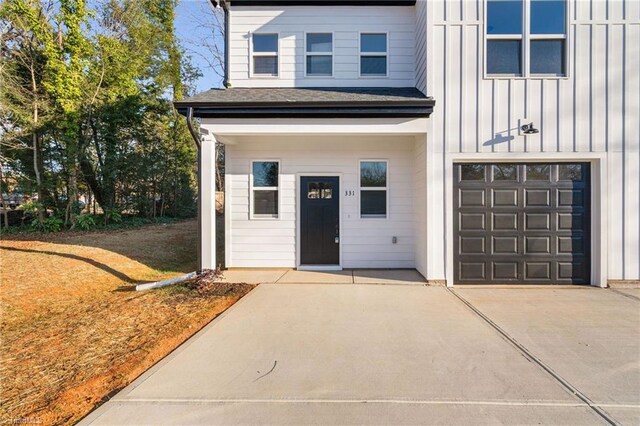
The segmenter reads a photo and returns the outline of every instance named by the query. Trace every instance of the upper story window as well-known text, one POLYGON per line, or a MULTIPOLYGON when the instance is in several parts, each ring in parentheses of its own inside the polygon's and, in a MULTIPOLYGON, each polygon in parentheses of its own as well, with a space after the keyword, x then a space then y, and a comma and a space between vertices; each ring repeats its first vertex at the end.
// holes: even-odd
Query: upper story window
POLYGON ((333 76, 333 33, 306 33, 306 76, 333 76))
POLYGON ((566 76, 566 42, 567 36, 566 25, 567 13, 566 0, 487 0, 486 33, 486 74, 493 76, 566 76))
POLYGON ((388 45, 387 40, 388 38, 386 33, 362 33, 360 36, 360 76, 387 76, 388 70, 388 45))
POLYGON ((252 35, 253 75, 258 76, 265 76, 274 77, 278 76, 278 34, 254 34, 252 35))

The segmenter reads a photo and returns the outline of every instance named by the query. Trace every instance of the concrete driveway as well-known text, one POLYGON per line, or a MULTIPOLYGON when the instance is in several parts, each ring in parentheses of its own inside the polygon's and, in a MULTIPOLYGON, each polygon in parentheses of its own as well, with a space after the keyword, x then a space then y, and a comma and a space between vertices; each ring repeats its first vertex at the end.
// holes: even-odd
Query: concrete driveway
POLYGON ((496 289, 463 288, 450 291, 444 288, 412 285, 268 284, 259 286, 219 318, 87 418, 82 424, 528 424, 640 424, 640 290, 613 291, 592 288, 496 289))

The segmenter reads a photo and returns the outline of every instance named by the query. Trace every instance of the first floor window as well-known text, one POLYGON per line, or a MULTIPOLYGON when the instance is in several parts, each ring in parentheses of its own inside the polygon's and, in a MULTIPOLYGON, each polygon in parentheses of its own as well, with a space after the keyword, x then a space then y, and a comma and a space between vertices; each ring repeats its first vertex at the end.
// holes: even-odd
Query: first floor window
POLYGON ((387 218, 387 204, 388 192, 387 181, 388 165, 387 161, 368 161, 360 161, 360 214, 362 218, 387 218))
POLYGON ((278 76, 278 34, 252 34, 252 41, 253 67, 253 74, 257 76, 269 76, 274 77, 278 76))
POLYGON ((253 217, 264 218, 277 218, 279 213, 279 162, 275 161, 254 161, 252 164, 252 187, 251 191, 252 201, 252 211, 253 217))

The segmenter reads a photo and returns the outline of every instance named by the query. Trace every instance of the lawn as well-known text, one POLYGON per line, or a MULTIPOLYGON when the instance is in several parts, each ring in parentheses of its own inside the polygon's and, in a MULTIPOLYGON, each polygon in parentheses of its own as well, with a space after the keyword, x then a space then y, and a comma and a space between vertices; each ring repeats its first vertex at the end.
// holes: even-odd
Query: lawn
POLYGON ((202 293, 183 286, 140 292, 132 291, 135 284, 179 275, 196 269, 197 224, 194 220, 163 225, 152 225, 130 230, 86 233, 70 232, 54 235, 38 235, 4 236, 0 244, 1 320, 2 350, 0 356, 0 378, 3 382, 0 397, 0 417, 3 421, 28 418, 41 424, 64 424, 76 422, 112 393, 126 385, 252 289, 249 285, 226 286, 223 291, 202 293))

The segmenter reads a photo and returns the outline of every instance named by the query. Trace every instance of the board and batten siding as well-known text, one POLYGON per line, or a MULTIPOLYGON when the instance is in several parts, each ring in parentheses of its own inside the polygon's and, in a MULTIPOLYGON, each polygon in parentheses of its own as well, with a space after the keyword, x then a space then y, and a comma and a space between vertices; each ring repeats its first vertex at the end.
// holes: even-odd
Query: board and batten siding
POLYGON ((338 6, 334 7, 312 6, 300 6, 271 7, 230 7, 230 84, 235 87, 415 87, 415 27, 416 15, 414 6, 383 7, 367 6, 338 6), (388 77, 359 77, 359 36, 361 32, 388 32, 388 77), (305 77, 305 32, 332 32, 334 36, 334 75, 330 77, 305 77), (279 64, 280 72, 278 77, 250 77, 250 53, 251 33, 279 33, 279 64))
POLYGON ((276 136, 270 135, 262 137, 244 137, 236 144, 226 145, 227 213, 231 215, 228 245, 228 267, 296 267, 297 209, 298 178, 300 174, 340 175, 342 266, 346 268, 415 268, 415 227, 418 221, 414 210, 416 180, 415 159, 421 145, 411 136, 276 136), (280 160, 280 217, 276 219, 250 219, 250 170, 252 160, 270 160, 280 160), (359 218, 359 161, 367 159, 389 160, 388 185, 388 218, 359 218), (355 195, 346 197, 345 191, 354 191, 355 195), (391 243, 394 236, 398 239, 396 244, 391 243))
MULTIPOLYGON (((425 3, 427 30, 427 93, 439 102, 430 120, 428 167, 437 173, 428 184, 430 205, 430 249, 444 253, 442 245, 447 237, 442 230, 451 213, 442 207, 450 171, 446 165, 461 155, 485 161, 508 155, 509 162, 547 156, 568 159, 589 154, 599 156, 606 166, 608 187, 602 189, 603 208, 609 212, 604 235, 608 237, 608 279, 613 280, 640 280, 640 0, 570 0, 568 6, 569 17, 568 40, 568 76, 564 78, 484 78, 484 20, 485 0, 434 0, 425 3), (540 130, 540 134, 524 137, 517 134, 518 119, 529 118, 540 130)), ((445 275, 443 254, 432 260, 430 273, 435 278, 445 275)))

